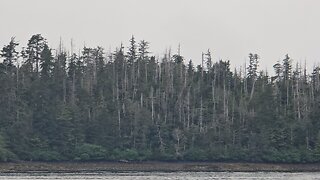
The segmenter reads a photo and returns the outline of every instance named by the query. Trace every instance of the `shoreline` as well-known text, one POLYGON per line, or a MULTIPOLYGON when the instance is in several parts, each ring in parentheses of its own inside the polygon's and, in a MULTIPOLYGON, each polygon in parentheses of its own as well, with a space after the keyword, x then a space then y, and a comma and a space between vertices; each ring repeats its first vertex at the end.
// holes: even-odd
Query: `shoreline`
POLYGON ((124 172, 320 172, 320 163, 310 164, 287 164, 265 163, 235 163, 213 162, 161 162, 151 161, 149 162, 4 162, 0 163, 0 173, 67 173, 88 172, 86 173, 95 172, 113 172, 117 173, 124 172))

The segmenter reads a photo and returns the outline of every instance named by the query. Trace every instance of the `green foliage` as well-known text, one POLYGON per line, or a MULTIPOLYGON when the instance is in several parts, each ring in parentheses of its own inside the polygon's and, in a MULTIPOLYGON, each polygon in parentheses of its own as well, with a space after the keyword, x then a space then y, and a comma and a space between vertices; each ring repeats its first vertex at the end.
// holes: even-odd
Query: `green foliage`
POLYGON ((316 141, 316 145, 314 151, 315 158, 319 161, 320 161, 320 133, 319 131, 316 141))
POLYGON ((134 160, 138 160, 139 156, 138 152, 136 150, 132 149, 127 149, 123 150, 115 149, 113 152, 113 156, 114 160, 129 160, 133 161, 134 160))
POLYGON ((4 162, 9 161, 16 160, 17 158, 17 156, 9 150, 8 151, 7 146, 4 138, 0 135, 0 161, 6 161, 4 162))
POLYGON ((85 144, 80 145, 76 146, 74 154, 75 156, 75 160, 81 160, 85 161, 92 160, 102 160, 106 159, 108 153, 107 153, 106 149, 98 145, 90 144, 85 143, 85 144))
POLYGON ((197 161, 203 161, 208 159, 207 154, 207 152, 201 149, 197 148, 193 148, 189 149, 184 155, 184 159, 186 160, 197 161))
POLYGON ((36 150, 31 153, 32 160, 37 161, 60 161, 65 159, 60 155, 60 153, 55 151, 49 150, 36 150))
POLYGON ((11 161, 19 159, 18 158, 15 154, 8 150, 3 148, 0 148, 0 161, 5 161, 3 162, 11 161))
POLYGON ((275 64, 275 76, 271 77, 264 71, 259 71, 258 54, 249 53, 248 66, 232 71, 230 61, 219 60, 215 62, 209 49, 202 57, 201 64, 195 66, 191 60, 185 65, 186 58, 179 53, 173 55, 170 49, 161 57, 150 56, 148 41, 136 41, 133 36, 127 49, 122 45, 112 53, 105 53, 102 47, 84 47, 79 55, 67 53, 61 43, 54 56, 43 35, 37 34, 31 37, 21 54, 15 50, 18 45, 14 38, 1 50, 0 77, 0 161, 21 160, 54 161, 74 160, 83 161, 97 160, 130 161, 156 160, 175 161, 179 160, 198 161, 235 161, 296 163, 301 162, 320 162, 320 139, 319 135, 320 121, 320 68, 316 66, 310 76, 298 65, 293 69, 291 58, 287 54, 283 61, 275 64))

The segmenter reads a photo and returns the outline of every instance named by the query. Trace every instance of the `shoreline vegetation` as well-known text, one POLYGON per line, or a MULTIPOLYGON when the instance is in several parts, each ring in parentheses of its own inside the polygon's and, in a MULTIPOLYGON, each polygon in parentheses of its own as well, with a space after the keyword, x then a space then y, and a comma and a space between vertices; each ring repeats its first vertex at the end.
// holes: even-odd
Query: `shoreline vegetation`
POLYGON ((117 173, 124 172, 320 172, 320 163, 310 164, 290 164, 282 163, 284 164, 272 163, 246 163, 238 162, 240 163, 224 162, 168 162, 148 161, 146 162, 82 162, 78 163, 74 162, 20 162, 0 163, 0 173, 71 173, 79 173, 83 172, 87 173, 94 172, 113 172, 117 173))
MULTIPOLYGON (((170 49, 155 57, 150 51, 148 42, 144 40, 138 41, 132 36, 128 43, 108 52, 101 47, 84 47, 77 52, 72 46, 70 51, 61 42, 58 48, 49 47, 47 40, 39 33, 29 39, 26 45, 22 45, 22 51, 17 51, 19 44, 14 38, 0 50, 0 162, 7 162, 78 162, 107 161, 118 162, 123 159, 132 162, 158 161, 223 162, 297 163, 320 163, 320 66, 315 66, 307 71, 307 65, 295 63, 287 53, 281 61, 274 62, 274 74, 259 69, 259 54, 249 53, 246 66, 236 67, 233 71, 229 60, 213 59, 210 50, 202 54, 201 58, 190 61, 180 54, 180 50, 176 53, 170 49)), ((206 166, 197 165, 189 168, 220 169, 228 170, 227 166, 206 166)), ((187 167, 177 164, 182 170, 187 167)), ((156 166, 154 170, 162 170, 156 166)))

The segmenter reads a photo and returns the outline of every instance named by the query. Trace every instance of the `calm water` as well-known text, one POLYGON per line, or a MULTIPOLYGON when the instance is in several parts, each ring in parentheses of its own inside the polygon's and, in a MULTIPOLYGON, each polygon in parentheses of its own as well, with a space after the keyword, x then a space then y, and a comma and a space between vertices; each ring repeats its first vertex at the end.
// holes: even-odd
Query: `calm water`
POLYGON ((244 180, 248 179, 252 180, 256 179, 260 180, 269 179, 285 179, 283 180, 292 179, 301 180, 316 179, 320 179, 320 173, 283 173, 271 172, 243 173, 237 172, 233 173, 227 172, 192 172, 168 173, 154 172, 118 173, 110 173, 103 172, 99 173, 31 173, 20 173, 0 174, 0 180, 37 180, 46 179, 65 180, 63 179, 71 180, 75 180, 79 179, 86 180, 99 180, 103 179, 122 180, 185 180, 196 180, 219 179, 240 179, 244 180))

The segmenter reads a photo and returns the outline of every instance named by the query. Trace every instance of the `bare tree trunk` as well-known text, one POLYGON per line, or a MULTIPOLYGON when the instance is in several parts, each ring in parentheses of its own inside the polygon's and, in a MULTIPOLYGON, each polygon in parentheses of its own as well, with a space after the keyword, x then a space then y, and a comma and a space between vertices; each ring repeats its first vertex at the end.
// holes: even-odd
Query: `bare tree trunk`
POLYGON ((147 62, 145 62, 145 83, 149 82, 148 81, 148 69, 147 62))
MULTIPOLYGON (((115 102, 115 97, 117 97, 117 83, 116 81, 116 86, 114 82, 113 84, 112 93, 113 91, 112 101, 115 102)), ((115 65, 115 64, 116 63, 112 63, 113 75, 113 79, 115 82, 116 78, 115 65)))
MULTIPOLYGON (((301 114, 300 105, 301 107, 300 102, 300 93, 299 89, 300 89, 299 83, 300 79, 300 73, 299 75, 296 79, 296 96, 297 112, 299 123, 301 120, 301 114)), ((298 64, 297 66, 297 72, 298 70, 298 64)))
POLYGON ((202 97, 201 95, 200 102, 200 110, 199 125, 200 133, 204 132, 203 131, 203 104, 202 97))
POLYGON ((128 75, 127 70, 128 72, 127 67, 127 65, 125 61, 124 62, 124 87, 125 95, 127 95, 128 89, 128 75))
POLYGON ((63 103, 66 104, 66 96, 67 92, 66 83, 65 75, 63 78, 62 86, 63 84, 62 88, 63 86, 63 103))
POLYGON ((225 122, 229 121, 227 119, 227 102, 226 101, 227 97, 225 96, 227 96, 226 91, 226 85, 224 81, 223 88, 223 102, 224 116, 225 122))
POLYGON ((251 90, 249 102, 251 101, 254 93, 255 85, 256 81, 257 80, 253 79, 253 82, 251 90))
POLYGON ((286 113, 287 115, 287 111, 289 104, 289 80, 286 80, 286 113))
POLYGON ((307 128, 306 133, 306 149, 310 150, 309 137, 309 131, 307 128))
POLYGON ((179 102, 179 122, 183 121, 182 120, 182 105, 180 104, 182 104, 180 99, 179 102))
POLYGON ((117 75, 116 82, 116 96, 117 104, 118 120, 118 129, 119 137, 121 137, 121 109, 119 95, 119 88, 118 81, 118 77, 117 75))
POLYGON ((154 92, 153 87, 151 87, 151 94, 150 92, 151 96, 150 94, 151 102, 151 106, 152 114, 151 112, 152 119, 153 124, 154 122, 154 103, 153 90, 154 92))
POLYGON ((140 96, 140 106, 142 109, 143 105, 143 93, 141 93, 140 96))
MULTIPOLYGON (((19 64, 17 64, 16 73, 16 92, 15 90, 16 95, 15 96, 17 100, 19 93, 19 64)), ((16 121, 19 121, 20 111, 19 113, 19 108, 17 106, 17 102, 16 105, 16 109, 15 107, 16 113, 16 121)))
POLYGON ((216 129, 216 124, 217 126, 216 121, 216 112, 215 114, 216 110, 216 106, 215 93, 215 75, 214 78, 212 82, 212 97, 213 107, 212 111, 213 109, 212 114, 212 124, 215 131, 216 129))
POLYGON ((91 114, 91 108, 89 108, 88 111, 88 118, 90 122, 92 117, 91 114))
POLYGON ((187 128, 189 131, 190 123, 190 87, 188 88, 187 99, 187 128))
POLYGON ((119 135, 118 133, 119 137, 121 137, 121 114, 119 106, 118 109, 118 131, 119 135))
POLYGON ((246 68, 246 64, 245 62, 244 69, 244 92, 246 97, 248 93, 247 83, 247 81, 246 74, 247 76, 246 68))
POLYGON ((159 148, 161 153, 162 151, 162 154, 165 150, 165 144, 161 136, 161 132, 160 125, 158 125, 158 138, 160 143, 160 147, 159 148))
POLYGON ((74 107, 75 103, 75 72, 74 70, 72 76, 72 80, 71 95, 71 103, 74 107))
POLYGON ((204 69, 204 53, 202 53, 202 57, 201 66, 201 76, 203 79, 204 69))

